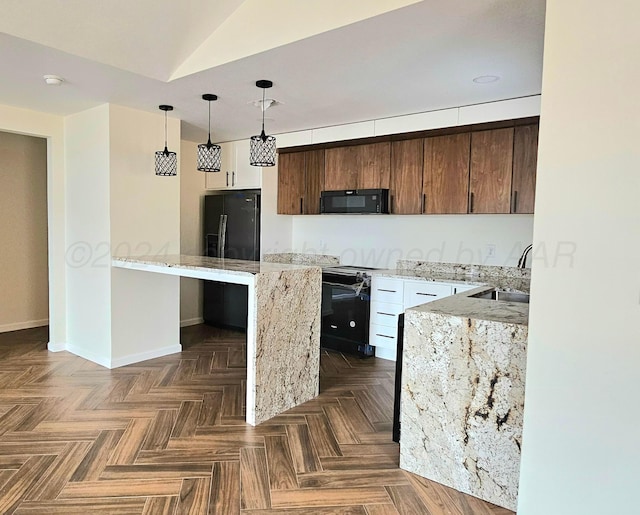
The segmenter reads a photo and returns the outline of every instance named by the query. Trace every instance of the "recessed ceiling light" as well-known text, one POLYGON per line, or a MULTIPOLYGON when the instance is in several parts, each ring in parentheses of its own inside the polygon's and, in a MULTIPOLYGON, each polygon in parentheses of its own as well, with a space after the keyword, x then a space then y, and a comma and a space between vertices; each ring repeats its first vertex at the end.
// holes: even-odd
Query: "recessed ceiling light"
POLYGON ((500 76, 490 75, 482 75, 484 76, 479 76, 474 78, 473 81, 474 83, 483 84, 491 83, 500 80, 500 76))
POLYGON ((58 76, 54 75, 44 75, 43 78, 44 79, 46 84, 48 85, 57 86, 61 85, 64 81, 64 79, 58 76))

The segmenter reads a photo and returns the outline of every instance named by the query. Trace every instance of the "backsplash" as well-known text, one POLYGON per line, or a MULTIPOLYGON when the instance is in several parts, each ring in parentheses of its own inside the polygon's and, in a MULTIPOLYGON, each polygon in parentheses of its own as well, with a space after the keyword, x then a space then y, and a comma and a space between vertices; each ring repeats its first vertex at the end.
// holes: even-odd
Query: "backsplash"
POLYGON ((290 264, 313 265, 336 265, 340 264, 339 257, 319 254, 291 253, 273 253, 263 255, 263 261, 268 262, 290 264))
POLYGON ((404 260, 398 260, 396 266, 397 270, 409 270, 437 275, 441 275, 450 274, 482 278, 484 277, 499 276, 504 278, 527 279, 531 279, 531 268, 526 268, 522 269, 516 267, 483 265, 450 263, 404 260))

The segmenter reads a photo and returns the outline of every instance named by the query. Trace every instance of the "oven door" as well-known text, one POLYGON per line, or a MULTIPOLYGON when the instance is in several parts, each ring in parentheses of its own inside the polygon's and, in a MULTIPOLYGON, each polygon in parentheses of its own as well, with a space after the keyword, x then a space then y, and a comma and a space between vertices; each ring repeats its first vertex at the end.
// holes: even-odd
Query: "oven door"
POLYGON ((368 337, 370 294, 369 287, 359 284, 344 284, 328 281, 322 281, 322 315, 321 332, 323 341, 343 341, 359 345, 368 345, 368 337))

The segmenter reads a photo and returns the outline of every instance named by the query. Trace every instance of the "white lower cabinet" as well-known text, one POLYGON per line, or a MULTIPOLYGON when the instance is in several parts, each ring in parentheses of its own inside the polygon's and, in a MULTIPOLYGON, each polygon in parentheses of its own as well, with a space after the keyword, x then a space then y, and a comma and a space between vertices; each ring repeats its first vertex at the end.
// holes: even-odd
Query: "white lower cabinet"
POLYGON ((417 306, 477 287, 473 285, 449 284, 420 280, 380 277, 374 275, 372 279, 370 313, 369 344, 376 347, 375 356, 381 358, 396 361, 398 316, 409 308, 417 306))

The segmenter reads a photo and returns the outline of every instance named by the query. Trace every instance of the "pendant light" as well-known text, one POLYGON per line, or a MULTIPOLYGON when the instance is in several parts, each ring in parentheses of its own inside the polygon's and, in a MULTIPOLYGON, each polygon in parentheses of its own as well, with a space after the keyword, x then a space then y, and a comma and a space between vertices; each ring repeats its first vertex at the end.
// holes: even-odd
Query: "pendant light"
POLYGON ((197 170, 205 172, 220 172, 221 166, 221 147, 211 143, 211 102, 217 100, 217 95, 213 94, 203 94, 201 99, 208 101, 209 107, 208 139, 207 143, 198 145, 197 164, 197 170))
POLYGON ((263 89, 263 94, 261 106, 262 110, 262 130, 260 135, 250 137, 250 165, 261 167, 269 167, 275 165, 276 149, 276 138, 273 136, 266 136, 264 128, 265 96, 265 89, 271 88, 273 84, 270 80, 260 80, 256 82, 256 86, 263 89))
POLYGON ((167 145, 167 112, 173 110, 173 106, 167 105, 160 105, 159 109, 165 112, 165 143, 164 150, 155 152, 155 173, 159 176, 175 176, 177 173, 177 154, 168 150, 167 145))

